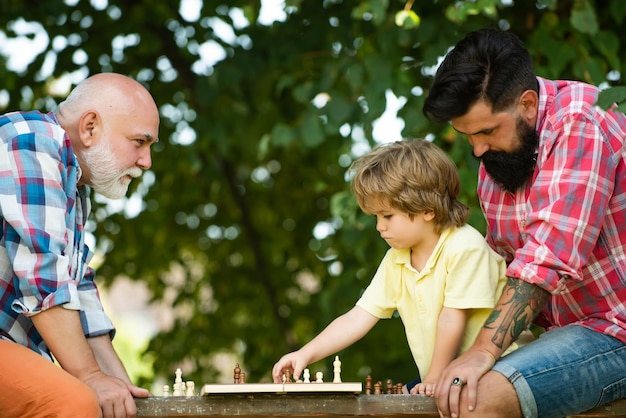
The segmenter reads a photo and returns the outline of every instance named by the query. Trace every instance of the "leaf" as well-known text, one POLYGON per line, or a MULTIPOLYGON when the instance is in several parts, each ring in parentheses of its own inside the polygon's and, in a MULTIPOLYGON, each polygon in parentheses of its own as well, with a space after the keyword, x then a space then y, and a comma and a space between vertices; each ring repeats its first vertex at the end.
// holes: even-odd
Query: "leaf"
POLYGON ((355 109, 355 104, 348 101, 343 97, 338 94, 334 94, 329 101, 326 106, 324 110, 327 115, 330 122, 337 126, 349 121, 352 114, 355 109))
POLYGON ((281 123, 275 125, 272 131, 272 142, 274 146, 283 147, 290 145, 294 138, 294 133, 291 127, 281 123))
POLYGON ((304 145, 308 147, 314 147, 322 143, 325 137, 321 125, 321 123, 318 116, 312 112, 305 115, 300 131, 304 145))
POLYGON ((606 110, 616 103, 622 107, 626 102, 626 86, 620 86, 616 87, 611 87, 607 89, 600 91, 596 105, 606 110))
POLYGON ((590 3, 588 0, 575 0, 572 9, 570 21, 573 27, 580 32, 591 35, 595 35, 598 31, 599 27, 594 7, 590 3))
POLYGON ((395 21, 396 25, 405 29, 412 29, 417 27, 420 23, 420 19, 418 15, 412 10, 402 10, 397 12, 395 16, 395 21))
POLYGON ((619 50, 620 41, 617 35, 608 31, 601 31, 592 38, 593 43, 608 61, 613 68, 614 69, 618 69, 621 67, 619 50))
POLYGON ((596 58, 588 58, 590 59, 583 60, 581 64, 576 68, 574 70, 579 78, 592 84, 599 84, 605 81, 607 69, 606 68, 601 60, 596 58))
POLYGON ((613 17, 618 24, 621 24, 626 16, 626 2, 622 1, 612 1, 609 7, 611 16, 613 17))

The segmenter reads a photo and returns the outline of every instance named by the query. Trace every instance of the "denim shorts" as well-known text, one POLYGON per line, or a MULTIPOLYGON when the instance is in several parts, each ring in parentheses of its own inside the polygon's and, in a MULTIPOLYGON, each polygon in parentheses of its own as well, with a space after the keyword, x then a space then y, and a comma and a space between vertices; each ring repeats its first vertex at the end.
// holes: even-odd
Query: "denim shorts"
POLYGON ((527 418, 559 418, 589 410, 617 399, 626 398, 626 345, 615 338, 577 325, 568 325, 545 332, 538 339, 499 360, 492 369, 504 375, 514 386, 518 396, 523 416, 527 418))

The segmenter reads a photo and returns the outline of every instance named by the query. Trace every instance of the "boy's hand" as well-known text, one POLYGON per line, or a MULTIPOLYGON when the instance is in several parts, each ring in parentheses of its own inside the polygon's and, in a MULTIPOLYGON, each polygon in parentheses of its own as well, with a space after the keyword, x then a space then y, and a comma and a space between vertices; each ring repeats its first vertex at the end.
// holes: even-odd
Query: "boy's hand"
POLYGON ((416 385, 411 389, 410 393, 413 394, 418 394, 433 397, 434 395, 436 384, 431 382, 423 382, 416 385))
POLYGON ((283 356, 274 366, 272 370, 272 375, 274 383, 284 383, 291 375, 295 381, 300 377, 300 374, 307 365, 306 359, 301 355, 299 351, 294 351, 296 352, 289 353, 283 356))

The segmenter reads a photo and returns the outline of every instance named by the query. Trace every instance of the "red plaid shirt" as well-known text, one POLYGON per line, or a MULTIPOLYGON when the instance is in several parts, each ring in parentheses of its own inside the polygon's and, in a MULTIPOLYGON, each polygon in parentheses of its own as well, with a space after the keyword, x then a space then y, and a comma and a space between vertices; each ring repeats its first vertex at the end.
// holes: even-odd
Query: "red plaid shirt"
POLYGON ((481 166, 479 172, 478 193, 488 226, 487 240, 491 246, 508 261, 507 275, 540 286, 553 294, 547 306, 535 321, 546 328, 575 323, 616 337, 626 344, 626 151, 624 144, 626 133, 626 116, 620 113, 606 112, 594 106, 598 92, 597 88, 580 82, 554 81, 538 78, 540 89, 537 129, 540 136, 536 168, 530 185, 514 194, 506 192, 492 181, 481 166))

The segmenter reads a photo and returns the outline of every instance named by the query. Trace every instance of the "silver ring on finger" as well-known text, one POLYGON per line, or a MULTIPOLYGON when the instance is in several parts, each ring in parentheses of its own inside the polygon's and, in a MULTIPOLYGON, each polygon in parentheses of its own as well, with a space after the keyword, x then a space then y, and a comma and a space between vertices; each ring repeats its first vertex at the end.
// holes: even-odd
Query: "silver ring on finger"
POLYGON ((465 385, 465 382, 459 377, 455 377, 452 382, 452 385, 456 386, 461 387, 465 385))

